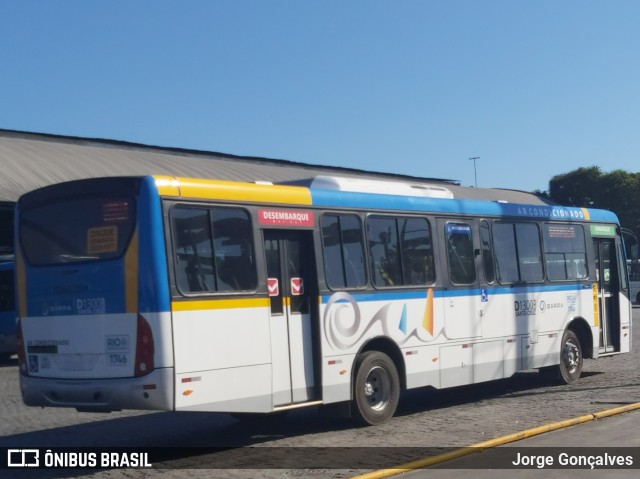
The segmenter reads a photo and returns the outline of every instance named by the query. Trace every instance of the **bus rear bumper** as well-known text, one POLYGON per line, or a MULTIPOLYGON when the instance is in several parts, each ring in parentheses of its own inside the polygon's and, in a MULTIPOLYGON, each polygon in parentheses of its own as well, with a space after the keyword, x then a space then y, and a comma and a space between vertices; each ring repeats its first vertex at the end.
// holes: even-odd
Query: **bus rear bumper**
POLYGON ((160 368, 147 375, 137 378, 93 379, 69 379, 45 378, 20 375, 22 398, 26 405, 40 407, 72 407, 80 411, 107 412, 128 409, 153 410, 173 410, 174 406, 173 402, 174 394, 173 382, 174 374, 173 368, 160 368))

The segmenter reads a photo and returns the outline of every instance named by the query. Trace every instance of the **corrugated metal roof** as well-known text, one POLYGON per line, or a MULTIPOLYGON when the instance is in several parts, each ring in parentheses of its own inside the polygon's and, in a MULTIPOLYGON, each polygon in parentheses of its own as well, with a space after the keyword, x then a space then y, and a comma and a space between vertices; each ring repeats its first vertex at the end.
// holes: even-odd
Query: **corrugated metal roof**
POLYGON ((545 204, 549 202, 530 193, 508 190, 462 187, 454 181, 415 177, 347 168, 334 167, 255 157, 245 157, 213 152, 161 147, 109 140, 72 137, 0 129, 0 163, 2 170, 0 177, 0 201, 15 201, 24 193, 43 186, 70 180, 104 176, 165 175, 252 182, 256 181, 289 182, 324 175, 377 179, 386 179, 418 185, 432 185, 445 186, 458 198, 531 204, 545 204))

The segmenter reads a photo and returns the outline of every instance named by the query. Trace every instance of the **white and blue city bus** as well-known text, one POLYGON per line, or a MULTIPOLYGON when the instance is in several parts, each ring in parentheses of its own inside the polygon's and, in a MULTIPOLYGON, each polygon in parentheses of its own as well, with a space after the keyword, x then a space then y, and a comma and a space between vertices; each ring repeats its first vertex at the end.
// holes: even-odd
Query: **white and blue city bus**
POLYGON ((510 377, 520 371, 539 369, 569 384, 580 378, 584 360, 631 351, 631 307, 626 262, 616 215, 604 210, 457 199, 444 188, 428 189, 406 183, 320 177, 295 185, 232 182, 174 177, 146 176, 88 179, 49 186, 23 195, 18 202, 16 260, 19 317, 19 358, 22 395, 26 405, 96 411, 135 409, 267 413, 307 406, 350 404, 354 417, 364 424, 380 424, 394 415, 401 390, 421 387, 446 388, 510 377))

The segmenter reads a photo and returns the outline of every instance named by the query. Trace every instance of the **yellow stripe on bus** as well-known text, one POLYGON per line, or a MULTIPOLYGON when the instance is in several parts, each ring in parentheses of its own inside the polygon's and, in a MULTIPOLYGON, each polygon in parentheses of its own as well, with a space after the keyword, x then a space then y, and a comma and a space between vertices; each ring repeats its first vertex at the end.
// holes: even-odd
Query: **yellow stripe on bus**
POLYGON ((16 285, 18 292, 18 312, 20 317, 26 317, 28 312, 27 313, 26 271, 23 257, 18 248, 15 255, 15 263, 16 285))
POLYGON ((159 194, 163 196, 217 200, 225 200, 249 202, 276 203, 298 205, 311 205, 311 195, 308 189, 304 187, 281 185, 270 185, 238 182, 159 176, 154 176, 159 194))
POLYGON ((585 220, 589 221, 590 220, 590 216, 589 211, 587 208, 581 208, 583 212, 585 220))
POLYGON ((269 298, 243 298, 241 299, 225 299, 182 301, 174 301, 171 303, 172 311, 197 311, 217 309, 251 308, 264 307, 269 307, 270 303, 269 298))
POLYGON ((137 312, 138 308, 138 273, 139 269, 138 262, 138 254, 139 248, 138 233, 137 228, 135 231, 124 258, 125 269, 124 273, 125 293, 125 304, 126 312, 131 313, 137 312))
POLYGON ((594 326, 599 326, 599 298, 598 283, 593 283, 592 288, 593 299, 594 317, 594 326))

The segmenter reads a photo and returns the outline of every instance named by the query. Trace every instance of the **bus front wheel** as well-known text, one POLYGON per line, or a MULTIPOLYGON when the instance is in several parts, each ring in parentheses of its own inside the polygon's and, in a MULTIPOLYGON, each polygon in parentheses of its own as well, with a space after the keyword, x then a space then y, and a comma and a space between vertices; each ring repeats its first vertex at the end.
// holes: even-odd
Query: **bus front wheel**
POLYGON ((561 353, 559 369, 560 378, 564 384, 571 384, 578 380, 581 374, 583 365, 583 356, 580 341, 574 332, 570 330, 566 330, 564 333, 562 338, 561 353))
POLYGON ((581 375, 583 364, 583 357, 581 344, 576 334, 570 330, 566 330, 563 335, 562 339, 560 355, 560 363, 557 365, 544 367, 539 370, 545 379, 554 383, 565 384, 571 384, 577 381, 581 375))
POLYGON ((384 423, 394 415, 399 401, 400 391, 400 385, 399 376, 394 362, 384 353, 377 351, 369 351, 362 354, 357 360, 354 387, 353 411, 355 420, 362 425, 378 425, 384 423))

